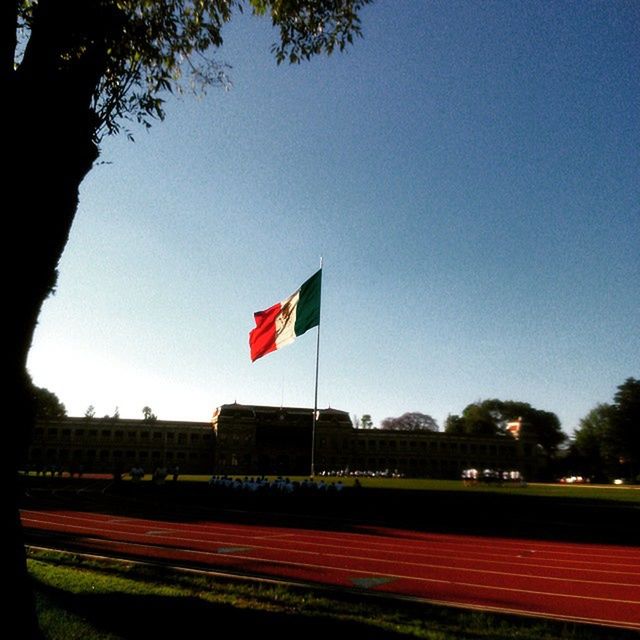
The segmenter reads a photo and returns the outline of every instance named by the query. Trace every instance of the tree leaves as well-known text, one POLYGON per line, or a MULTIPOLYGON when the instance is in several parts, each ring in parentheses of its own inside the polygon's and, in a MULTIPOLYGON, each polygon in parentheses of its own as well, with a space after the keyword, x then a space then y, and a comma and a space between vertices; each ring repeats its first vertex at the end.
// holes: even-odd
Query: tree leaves
POLYGON ((396 418, 386 418, 381 423, 381 429, 388 430, 413 431, 427 431, 438 432, 438 425, 435 419, 428 415, 418 412, 407 412, 396 418))
POLYGON ((246 5, 257 17, 270 14, 273 26, 279 30, 279 40, 270 48, 277 63, 297 64, 321 53, 331 54, 336 47, 341 51, 361 33, 358 12, 372 0, 65 0, 56 6, 54 0, 42 0, 38 3, 20 0, 18 8, 18 29, 27 42, 38 19, 46 21, 47 12, 37 8, 46 4, 49 12, 63 10, 81 15, 77 27, 69 30, 69 44, 54 63, 72 72, 92 50, 101 50, 106 58, 93 94, 92 107, 96 117, 95 138, 97 142, 105 135, 118 134, 124 121, 133 121, 149 128, 153 121, 165 119, 164 103, 166 94, 189 92, 201 95, 211 86, 229 88, 231 84, 228 74, 230 66, 216 59, 215 51, 223 45, 222 29, 231 19, 234 11, 242 12, 246 5), (91 24, 87 16, 93 16, 97 24, 91 24))

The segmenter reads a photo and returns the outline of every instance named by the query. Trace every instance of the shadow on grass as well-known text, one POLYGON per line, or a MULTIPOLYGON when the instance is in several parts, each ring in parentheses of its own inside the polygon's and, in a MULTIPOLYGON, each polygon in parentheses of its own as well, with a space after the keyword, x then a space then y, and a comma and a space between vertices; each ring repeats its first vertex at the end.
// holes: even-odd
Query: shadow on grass
POLYGON ((43 595, 52 605, 82 618, 99 631, 116 635, 124 640, 170 640, 220 636, 224 634, 233 637, 272 637, 281 640, 293 640, 337 637, 377 639, 407 638, 408 636, 361 622, 318 616, 306 616, 294 611, 290 613, 263 611, 204 601, 196 597, 117 594, 74 594, 37 582, 36 591, 43 595))

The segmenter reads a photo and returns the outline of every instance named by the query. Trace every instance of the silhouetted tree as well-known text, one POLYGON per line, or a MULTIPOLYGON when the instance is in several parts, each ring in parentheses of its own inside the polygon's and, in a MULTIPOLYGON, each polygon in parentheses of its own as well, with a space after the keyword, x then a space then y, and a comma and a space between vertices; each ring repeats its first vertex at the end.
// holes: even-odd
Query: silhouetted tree
POLYGON ((577 473, 597 481, 603 480, 610 476, 615 475, 618 465, 615 442, 613 437, 612 422, 613 407, 608 404, 598 404, 585 417, 581 419, 579 428, 575 431, 571 451, 573 464, 577 473))
POLYGON ((640 480, 640 380, 631 377, 619 386, 614 398, 612 424, 621 464, 623 465, 625 475, 634 480, 640 480))
POLYGON ((445 426, 445 432, 453 434, 476 436, 490 436, 505 433, 507 423, 518 418, 522 418, 522 429, 520 437, 534 439, 548 454, 553 455, 561 444, 566 440, 566 435, 562 432, 560 422, 556 414, 534 408, 528 403, 513 401, 504 401, 496 399, 489 399, 467 405, 461 416, 455 415, 448 416, 445 426))
POLYGON ((67 414, 65 406, 59 399, 57 395, 45 388, 41 388, 34 385, 32 388, 32 393, 35 404, 35 414, 37 419, 44 420, 50 420, 65 417, 67 414))
POLYGON ((144 421, 151 422, 155 422, 157 419, 157 417, 149 406, 145 406, 142 410, 143 416, 144 421))
POLYGON ((464 418, 458 415, 449 414, 446 419, 444 425, 444 431, 449 434, 456 435, 466 435, 466 426, 464 418))
POLYGON ((381 423, 381 429, 388 430, 413 431, 438 431, 438 425, 435 419, 428 415, 418 412, 407 412, 396 418, 391 417, 385 418, 381 423))
MULTIPOLYGON (((358 12, 369 0, 112 0, 3 0, 0 4, 0 88, 4 129, 2 152, 4 179, 4 237, 10 239, 13 251, 4 253, 6 303, 11 312, 5 319, 4 359, 11 403, 5 454, 15 462, 3 464, 3 486, 17 488, 16 464, 24 452, 35 415, 25 363, 42 303, 55 286, 58 262, 67 241, 77 207, 79 186, 99 155, 99 142, 104 135, 118 132, 127 119, 148 126, 155 119, 163 119, 163 94, 193 86, 201 92, 207 86, 226 83, 226 67, 210 55, 222 45, 221 29, 243 5, 258 15, 268 15, 280 35, 272 50, 277 61, 296 63, 321 53, 345 48, 360 32, 358 12)), ((19 528, 15 526, 16 536, 11 536, 13 596, 24 604, 29 594, 19 528)), ((5 627, 18 629, 19 635, 39 635, 33 617, 18 607, 9 607, 17 623, 5 619, 5 627), (27 619, 33 627, 22 634, 27 619)), ((17 501, 11 501, 12 519, 17 524, 17 501)))
POLYGON ((373 426, 373 422, 370 414, 363 414, 363 415, 360 419, 360 425, 359 423, 360 428, 365 429, 371 429, 373 426))
POLYGON ((573 451, 577 456, 576 462, 583 474, 599 479, 622 476, 635 481, 639 480, 640 466, 640 380, 628 378, 623 384, 619 385, 612 404, 599 404, 584 417, 574 435, 573 451))
POLYGON ((457 435, 480 436, 493 436, 500 432, 498 424, 488 405, 484 403, 474 403, 466 406, 461 416, 457 415, 449 415, 445 423, 445 432, 457 435))

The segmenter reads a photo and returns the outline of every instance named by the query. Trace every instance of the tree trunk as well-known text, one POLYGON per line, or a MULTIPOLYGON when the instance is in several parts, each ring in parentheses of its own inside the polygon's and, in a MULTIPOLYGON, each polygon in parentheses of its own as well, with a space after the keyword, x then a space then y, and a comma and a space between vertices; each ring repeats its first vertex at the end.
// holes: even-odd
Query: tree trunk
MULTIPOLYGON (((66 243, 77 206, 79 185, 97 156, 97 149, 85 129, 84 141, 78 130, 69 135, 69 124, 41 117, 34 121, 32 110, 26 108, 12 121, 17 131, 24 133, 19 140, 12 140, 13 157, 9 159, 8 200, 13 203, 5 222, 12 252, 10 258, 5 254, 4 276, 10 290, 6 318, 5 362, 10 388, 10 404, 9 419, 5 426, 9 448, 3 469, 12 478, 5 478, 4 486, 13 486, 10 516, 14 524, 15 574, 10 584, 16 587, 13 592, 19 603, 10 610, 23 622, 33 619, 26 573, 20 526, 16 518, 19 487, 16 471, 26 452, 34 421, 34 412, 26 366, 27 358, 41 306, 55 285, 58 262, 66 243)), ((39 638, 34 626, 26 637, 39 638)))
MULTIPOLYGON (((7 583, 11 585, 10 619, 4 621, 5 628, 17 630, 14 637, 40 638, 26 566, 22 534, 18 514, 20 489, 17 471, 26 451, 34 421, 34 414, 26 365, 28 354, 42 304, 55 286, 58 263, 66 244, 77 207, 79 186, 99 154, 95 139, 97 122, 91 105, 106 63, 106 27, 91 0, 40 0, 34 14, 29 41, 19 68, 7 64, 6 52, 12 47, 4 41, 11 36, 5 22, 0 32, 1 76, 5 130, 3 150, 6 186, 4 228, 8 245, 3 252, 5 285, 9 292, 5 316, 4 363, 9 386, 9 415, 5 427, 7 447, 2 471, 4 484, 11 498, 3 504, 11 542, 6 548, 12 553, 11 574, 7 583), (70 63, 63 63, 65 51, 78 42, 80 33, 86 54, 70 63)), ((0 17, 5 18, 7 5, 16 6, 8 1, 0 17)))

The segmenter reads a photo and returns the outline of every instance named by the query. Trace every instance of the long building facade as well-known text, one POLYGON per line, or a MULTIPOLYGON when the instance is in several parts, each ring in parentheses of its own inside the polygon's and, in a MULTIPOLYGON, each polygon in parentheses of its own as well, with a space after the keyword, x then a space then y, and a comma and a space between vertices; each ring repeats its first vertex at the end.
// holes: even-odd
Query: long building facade
POLYGON ((69 417, 39 422, 35 428, 28 456, 29 466, 35 470, 108 473, 129 471, 133 467, 140 467, 150 472, 159 467, 178 467, 182 473, 210 473, 214 463, 214 436, 210 423, 102 418, 86 418, 69 417))
MULTIPOLYGON (((325 409, 318 412, 316 424, 314 450, 314 465, 316 472, 397 472, 408 477, 459 478, 463 470, 468 468, 518 470, 526 477, 534 478, 545 462, 534 442, 523 440, 510 434, 492 437, 455 436, 443 432, 355 429, 347 412, 334 409, 325 409)), ((212 423, 216 438, 216 472, 224 474, 259 475, 308 474, 311 467, 313 413, 312 409, 231 404, 221 406, 214 412, 212 423)))
POLYGON ((313 435, 313 410, 307 408, 258 406, 233 403, 220 406, 215 410, 211 422, 147 421, 143 420, 68 418, 40 422, 35 430, 28 458, 29 468, 93 472, 125 472, 134 467, 141 467, 149 473, 158 467, 179 467, 181 473, 226 475, 308 475, 311 470, 312 440, 314 453, 314 468, 317 473, 358 472, 395 472, 410 477, 459 478, 463 470, 468 468, 518 470, 527 478, 536 478, 544 462, 535 444, 510 434, 492 437, 454 436, 443 432, 417 431, 413 432, 355 428, 347 412, 331 408, 319 410, 313 435))

